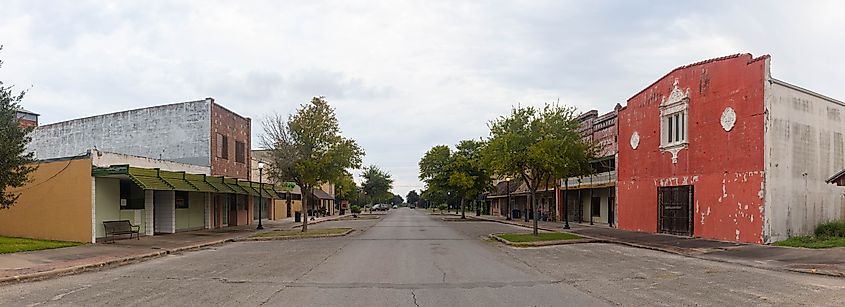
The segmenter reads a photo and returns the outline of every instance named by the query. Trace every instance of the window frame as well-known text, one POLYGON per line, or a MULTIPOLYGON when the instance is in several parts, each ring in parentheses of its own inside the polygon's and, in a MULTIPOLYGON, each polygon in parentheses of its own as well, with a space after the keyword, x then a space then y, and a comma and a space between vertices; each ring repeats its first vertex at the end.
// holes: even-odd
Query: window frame
POLYGON ((235 141, 235 162, 240 163, 245 163, 246 159, 246 157, 245 142, 235 141))
POLYGON ((217 133, 217 158, 228 160, 229 158, 229 154, 228 156, 229 151, 228 144, 228 136, 224 134, 220 133, 217 133))

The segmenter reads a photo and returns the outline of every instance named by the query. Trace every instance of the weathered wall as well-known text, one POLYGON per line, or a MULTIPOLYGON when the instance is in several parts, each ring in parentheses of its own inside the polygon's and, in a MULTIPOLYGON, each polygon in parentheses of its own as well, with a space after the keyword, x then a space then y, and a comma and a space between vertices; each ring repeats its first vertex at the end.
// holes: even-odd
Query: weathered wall
POLYGON ((88 157, 74 160, 65 160, 40 163, 37 170, 30 175, 31 182, 21 189, 11 190, 21 194, 16 205, 11 208, 0 211, 0 235, 8 236, 83 242, 92 242, 92 193, 91 161, 88 157))
POLYGON ((89 149, 96 148, 102 151, 108 151, 206 166, 210 165, 209 148, 210 115, 210 100, 197 101, 165 105, 95 116, 40 126, 34 130, 28 150, 35 151, 38 159, 46 159, 75 156, 85 153, 89 149))
POLYGON ((624 229, 653 232, 657 231, 658 209, 657 188, 663 186, 694 185, 693 236, 756 243, 762 243, 763 185, 764 82, 768 56, 755 59, 748 53, 691 64, 674 70, 628 100, 628 105, 619 112, 618 125, 619 136, 618 173, 618 226, 624 229), (681 90, 689 90, 688 126, 687 130, 688 148, 678 151, 677 163, 672 163, 672 153, 660 150, 661 131, 659 106, 663 97, 668 96, 676 79, 681 90), (721 124, 722 115, 728 106, 734 110, 736 122, 727 132, 721 124), (631 141, 635 132, 640 136, 636 148, 631 141))
POLYGON ((251 150, 251 119, 241 116, 215 103, 211 103, 211 120, 210 133, 211 139, 206 151, 211 153, 211 169, 212 175, 222 175, 234 178, 250 180, 251 150), (228 158, 218 157, 217 152, 218 140, 217 135, 218 133, 226 135, 228 139, 228 158), (245 142, 245 159, 243 163, 236 161, 236 142, 245 142))
POLYGON ((764 237, 766 243, 785 239, 793 235, 811 234, 817 224, 834 219, 843 219, 844 206, 843 195, 845 188, 825 183, 825 180, 845 167, 845 148, 843 136, 845 132, 845 104, 775 80, 767 83, 766 109, 768 114, 766 125, 766 188, 765 192, 766 202, 764 237))
POLYGON ((114 165, 119 165, 128 164, 135 167, 148 168, 158 168, 167 171, 183 171, 195 174, 210 174, 210 167, 201 165, 182 163, 137 156, 99 151, 93 150, 92 155, 94 166, 103 167, 108 167, 114 165))

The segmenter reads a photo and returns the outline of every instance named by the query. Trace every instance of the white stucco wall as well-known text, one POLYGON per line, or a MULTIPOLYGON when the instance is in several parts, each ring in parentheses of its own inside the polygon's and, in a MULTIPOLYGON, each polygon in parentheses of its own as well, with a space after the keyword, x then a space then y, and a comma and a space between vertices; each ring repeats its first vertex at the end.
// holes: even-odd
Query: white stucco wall
POLYGON ((766 129, 764 137, 765 151, 765 188, 760 193, 765 197, 763 238, 766 243, 782 240, 795 235, 811 234, 819 223, 835 219, 842 219, 845 206, 845 188, 825 183, 825 180, 845 167, 845 138, 845 104, 773 79, 766 83, 766 129))
POLYGON ((115 152, 192 164, 210 166, 211 100, 206 100, 157 106, 83 118, 39 126, 32 133, 32 140, 27 149, 35 153, 38 159, 48 159, 80 155, 93 148, 103 151, 115 152))

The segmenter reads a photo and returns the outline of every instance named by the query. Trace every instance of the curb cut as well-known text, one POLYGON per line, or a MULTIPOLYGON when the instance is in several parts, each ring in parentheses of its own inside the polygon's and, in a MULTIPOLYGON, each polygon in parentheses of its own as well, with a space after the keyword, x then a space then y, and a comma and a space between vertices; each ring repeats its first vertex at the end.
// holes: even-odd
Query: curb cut
POLYGON ((296 236, 274 237, 250 237, 238 238, 232 240, 235 242, 247 242, 266 241, 289 240, 307 239, 318 238, 338 237, 345 236, 353 232, 355 230, 351 228, 342 233, 334 234, 328 234, 309 236, 296 236))
POLYGON ((193 250, 214 245, 217 245, 228 242, 234 242, 234 238, 220 240, 214 241, 182 247, 130 256, 114 259, 93 263, 79 265, 58 269, 8 277, 0 278, 0 285, 41 280, 99 270, 108 267, 116 267, 145 261, 175 253, 189 250, 193 250))

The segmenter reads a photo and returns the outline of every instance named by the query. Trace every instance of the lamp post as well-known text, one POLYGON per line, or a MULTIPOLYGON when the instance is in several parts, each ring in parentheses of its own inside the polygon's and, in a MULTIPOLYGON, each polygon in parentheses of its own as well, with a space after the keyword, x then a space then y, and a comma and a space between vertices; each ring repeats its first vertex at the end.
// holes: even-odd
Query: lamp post
POLYGON ((510 191, 510 186, 511 178, 509 177, 505 179, 507 183, 507 197, 506 216, 506 220, 511 220, 511 211, 510 206, 511 202, 510 191))
POLYGON ((259 161, 258 163, 259 177, 259 204, 258 213, 259 215, 257 230, 261 230, 264 229, 262 222, 263 200, 262 191, 263 193, 263 171, 264 165, 263 161, 259 161))

